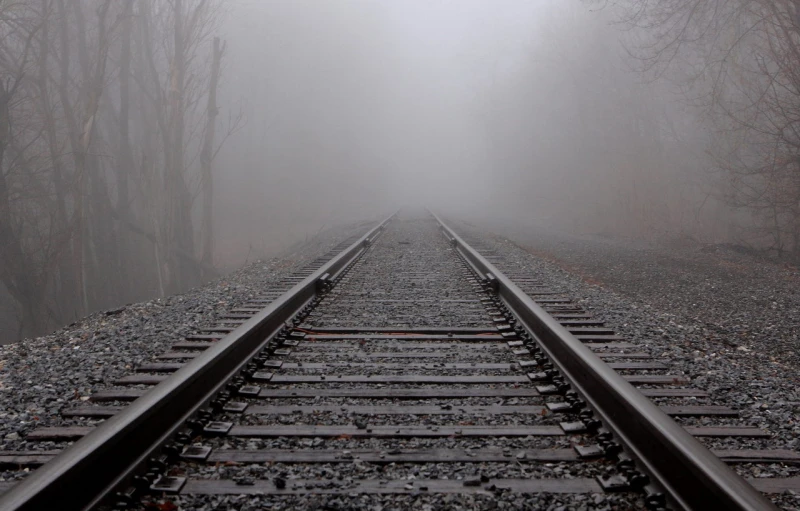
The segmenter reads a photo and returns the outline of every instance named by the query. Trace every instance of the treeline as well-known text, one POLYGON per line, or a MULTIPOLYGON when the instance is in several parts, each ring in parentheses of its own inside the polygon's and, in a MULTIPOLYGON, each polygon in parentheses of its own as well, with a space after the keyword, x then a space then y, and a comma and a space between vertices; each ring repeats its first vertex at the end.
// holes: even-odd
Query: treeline
POLYGON ((135 300, 182 291, 213 274, 212 163, 221 142, 238 124, 242 117, 227 118, 225 134, 215 133, 219 114, 216 97, 225 45, 216 36, 221 5, 215 0, 0 0, 0 261, 0 280, 19 310, 19 331, 9 338, 35 335, 97 309, 135 300))
POLYGON ((517 185, 501 189, 505 215, 536 222, 572 232, 652 239, 728 239, 733 218, 728 207, 712 196, 718 182, 705 172, 708 162, 704 152, 710 138, 693 110, 678 103, 667 85, 658 81, 646 83, 630 67, 632 60, 620 46, 619 31, 609 12, 591 13, 582 4, 553 5, 536 16, 528 43, 515 45, 519 49, 505 69, 499 67, 479 103, 480 120, 485 124, 492 171, 517 185))
POLYGON ((623 3, 622 20, 629 32, 628 46, 640 68, 649 78, 665 78, 681 86, 685 100, 701 113, 709 129, 711 166, 718 178, 717 196, 731 207, 746 213, 742 237, 756 246, 800 259, 800 2, 795 0, 630 0, 623 3))
POLYGON ((626 0, 618 2, 585 0, 583 5, 559 5, 536 19, 528 43, 520 46, 518 64, 481 63, 499 69, 488 85, 481 113, 495 161, 494 167, 527 185, 504 190, 504 198, 531 209, 538 219, 550 214, 553 224, 570 226, 574 231, 641 237, 660 237, 740 244, 786 258, 800 260, 800 1, 791 0, 626 0))

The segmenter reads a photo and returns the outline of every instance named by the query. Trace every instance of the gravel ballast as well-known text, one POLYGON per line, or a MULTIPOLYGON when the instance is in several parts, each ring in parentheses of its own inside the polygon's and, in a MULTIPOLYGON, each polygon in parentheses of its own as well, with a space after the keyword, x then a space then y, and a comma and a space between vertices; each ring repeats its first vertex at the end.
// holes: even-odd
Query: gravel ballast
MULTIPOLYGON (((517 244, 473 226, 457 224, 457 230, 481 238, 502 271, 529 277, 578 303, 645 353, 667 365, 666 374, 689 377, 691 387, 709 391, 708 398, 690 398, 691 404, 727 405, 740 411, 741 418, 688 417, 677 419, 685 425, 735 425, 760 427, 774 434, 770 439, 701 439, 710 448, 798 449, 798 399, 795 352, 797 333, 781 324, 773 311, 765 324, 757 313, 768 282, 744 305, 736 303, 746 291, 739 288, 724 301, 726 277, 746 287, 745 278, 729 277, 733 267, 749 265, 746 256, 733 253, 716 274, 710 261, 726 256, 726 251, 673 254, 626 244, 554 236, 519 238, 517 244), (773 336, 781 356, 770 358, 766 343, 757 339, 766 332, 773 336), (707 283, 708 296, 696 290, 697 278, 707 283), (684 272, 680 257, 690 260, 684 272)), ((493 322, 481 307, 463 305, 483 294, 469 281, 432 219, 401 219, 390 227, 302 325, 311 335, 282 359, 287 367, 274 372, 284 377, 324 376, 324 383, 260 383, 265 389, 360 389, 376 385, 335 380, 342 377, 379 375, 466 376, 477 374, 468 363, 512 363, 510 369, 480 367, 481 376, 524 375, 513 363, 516 358, 502 340, 494 341, 499 348, 473 348, 490 343, 458 343, 458 350, 439 349, 450 341, 425 341, 415 355, 436 354, 432 359, 387 357, 420 340, 403 337, 405 328, 431 327, 493 329, 493 322), (312 329, 322 332, 344 327, 372 333, 373 326, 392 333, 389 339, 323 341, 315 348, 312 329), (370 367, 383 363, 395 364, 385 370, 370 367), (331 364, 314 368, 301 365, 322 362, 331 364), (435 366, 442 363, 459 363, 457 368, 435 366)), ((24 434, 42 426, 95 424, 96 419, 61 419, 60 410, 87 402, 90 395, 170 349, 170 344, 219 320, 220 315, 277 286, 286 289, 284 278, 366 225, 315 238, 303 251, 265 263, 256 263, 223 279, 185 294, 94 315, 49 336, 0 348, 6 366, 0 375, 0 404, 8 403, 0 416, 0 438, 6 451, 63 448, 67 443, 25 442, 24 434)), ((419 492, 413 481, 441 480, 464 481, 539 478, 588 479, 615 471, 613 462, 604 459, 594 463, 525 461, 524 453, 516 462, 368 463, 355 458, 335 463, 197 463, 184 460, 169 470, 195 479, 230 480, 245 487, 256 481, 287 479, 295 489, 307 488, 309 494, 228 496, 189 494, 156 501, 173 509, 555 509, 637 509, 644 506, 639 494, 517 494, 507 491, 456 494, 419 492), (313 489, 323 484, 355 489, 359 481, 405 481, 408 493, 380 495, 364 494, 313 495, 313 489)), ((312 406, 303 413, 218 414, 213 418, 244 426, 356 426, 361 429, 390 425, 434 428, 514 425, 521 426, 558 425, 558 417, 548 412, 465 415, 457 406, 542 405, 558 397, 400 400, 316 396, 312 398, 246 400, 252 405, 312 406), (437 406, 454 412, 423 415, 378 412, 359 416, 347 406, 437 406)), ((335 433, 327 437, 278 436, 274 437, 204 437, 196 443, 218 449, 263 449, 344 451, 428 449, 504 449, 511 457, 527 449, 570 448, 577 436, 462 437, 460 431, 448 437, 371 438, 335 433)), ((746 477, 796 477, 797 467, 778 464, 742 464, 734 468, 746 477)), ((800 509, 797 494, 772 496, 784 509, 800 509)), ((791 286, 769 295, 775 310, 795 303, 779 294, 791 286)), ((658 398, 659 404, 689 404, 688 399, 658 398)), ((6 472, 0 480, 24 478, 25 472, 6 472)), ((783 270, 774 266, 756 271, 760 275, 783 270)), ((403 384, 423 390, 437 385, 403 384)), ((495 388, 516 388, 518 384, 502 383, 495 388)), ((448 388, 471 388, 467 385, 448 383, 448 388)))
MULTIPOLYGON (((135 367, 168 350, 170 345, 203 327, 212 325, 220 315, 267 291, 287 288, 278 281, 329 251, 345 239, 367 230, 373 223, 348 226, 330 230, 272 260, 255 262, 222 278, 183 294, 125 306, 117 309, 95 313, 49 335, 0 346, 0 450, 39 450, 63 447, 44 442, 24 442, 25 434, 39 427, 76 424, 75 419, 65 419, 60 416, 61 410, 86 402, 94 392, 111 387, 109 381, 132 373, 135 367)), ((79 424, 93 424, 83 419, 79 424)))
MULTIPOLYGON (((239 484, 267 484, 284 479, 287 489, 312 493, 317 488, 342 488, 340 495, 285 495, 242 498, 238 496, 184 495, 164 498, 182 509, 234 509, 244 505, 277 509, 441 509, 641 509, 641 496, 634 493, 603 495, 589 493, 529 494, 490 490, 493 481, 574 479, 591 481, 614 470, 613 462, 542 462, 526 459, 526 450, 570 449, 581 435, 562 435, 558 425, 564 418, 545 409, 531 413, 461 413, 459 406, 544 404, 554 398, 539 395, 535 398, 375 399, 316 396, 312 398, 250 400, 251 405, 305 406, 305 410, 282 414, 220 414, 214 420, 268 428, 348 427, 366 431, 367 436, 334 433, 329 435, 203 438, 194 445, 212 447, 219 456, 236 449, 279 449, 286 453, 335 455, 339 462, 203 463, 184 461, 173 470, 193 482, 235 481, 239 484), (509 462, 483 461, 479 455, 469 462, 391 462, 393 453, 428 449, 456 450, 500 449, 509 462), (361 483, 385 484, 402 481, 408 494, 363 495, 353 490, 361 483), (469 428, 516 428, 556 428, 556 435, 518 433, 469 435, 469 428), (427 481, 456 483, 457 488, 484 485, 479 495, 427 492, 427 481), (362 449, 382 453, 386 462, 364 462, 356 454, 362 449), (441 408, 453 413, 411 413, 402 409, 420 405, 441 408), (406 438, 399 434, 404 426, 432 433, 432 439, 416 433, 406 438), (391 413, 347 411, 356 406, 391 408, 391 413), (372 430, 386 429, 387 437, 369 437, 372 430)), ((534 387, 514 361, 518 360, 499 333, 484 307, 473 306, 485 293, 466 277, 471 275, 442 235, 433 219, 401 218, 389 226, 366 255, 303 322, 307 337, 281 359, 286 367, 274 370, 276 376, 323 375, 321 383, 260 383, 263 391, 346 390, 407 387, 417 391, 448 389, 510 390, 534 387), (463 384, 448 382, 441 384, 405 383, 398 385, 336 381, 339 376, 373 374, 384 376, 502 376, 522 379, 517 383, 463 384), (388 339, 352 339, 318 347, 313 332, 344 327, 367 333, 374 327, 398 331, 388 339), (426 340, 405 337, 404 328, 474 329, 487 335, 486 341, 426 340), (444 354, 448 358, 414 359, 412 364, 459 363, 461 368, 407 366, 403 358, 369 359, 369 354, 444 354), (505 369, 468 367, 474 363, 506 363, 505 369), (323 362, 353 362, 322 368, 299 365, 323 362), (384 363, 395 364, 390 369, 379 366, 384 363), (416 348, 419 343, 433 348, 416 348)))
MULTIPOLYGON (((588 236, 569 236, 532 228, 504 228, 457 224, 459 231, 484 239, 503 259, 500 270, 526 271, 543 283, 576 299, 582 306, 641 349, 668 363, 670 373, 690 376, 692 386, 708 391, 711 396, 702 404, 727 405, 740 411, 739 424, 763 428, 773 435, 768 439, 702 439, 710 448, 739 448, 800 449, 800 270, 722 246, 703 245, 668 247, 588 236)), ((800 473, 795 465, 734 465, 739 474, 751 477, 797 477, 800 473)), ((800 495, 787 494, 773 497, 776 503, 789 510, 800 510, 800 495)), ((683 424, 695 423, 698 419, 680 419, 683 424)))

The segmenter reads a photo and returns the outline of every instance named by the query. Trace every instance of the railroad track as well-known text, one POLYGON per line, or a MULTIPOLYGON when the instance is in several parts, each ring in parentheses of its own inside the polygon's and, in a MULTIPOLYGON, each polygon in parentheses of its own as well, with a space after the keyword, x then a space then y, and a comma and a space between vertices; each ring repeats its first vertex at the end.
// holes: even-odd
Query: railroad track
POLYGON ((654 509, 775 509, 764 493, 800 489, 797 479, 744 480, 727 466, 732 463, 800 463, 798 453, 770 449, 706 450, 695 437, 764 438, 769 432, 735 423, 737 411, 710 403, 712 398, 681 375, 669 374, 669 361, 654 359, 595 319, 573 301, 510 265, 479 240, 465 241, 438 218, 387 220, 286 280, 283 292, 266 293, 183 342, 91 398, 92 403, 64 411, 65 426, 36 429, 27 438, 52 448, 75 440, 69 449, 0 453, 4 467, 42 467, 0 496, 0 509, 140 509, 201 508, 225 503, 288 509, 323 507, 341 509, 378 505, 394 508, 495 507, 500 500, 514 508, 538 509, 561 505, 654 509))

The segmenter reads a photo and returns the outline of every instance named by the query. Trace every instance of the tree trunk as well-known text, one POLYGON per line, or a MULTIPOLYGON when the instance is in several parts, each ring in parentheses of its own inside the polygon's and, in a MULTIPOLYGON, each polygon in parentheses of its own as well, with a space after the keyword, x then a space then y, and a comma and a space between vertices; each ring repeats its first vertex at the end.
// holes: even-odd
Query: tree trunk
POLYGON ((211 72, 207 106, 207 116, 205 134, 201 155, 201 173, 203 202, 202 221, 201 226, 203 239, 202 256, 203 269, 213 267, 213 252, 214 248, 213 225, 213 187, 212 164, 213 159, 216 118, 218 114, 218 109, 216 100, 221 61, 224 49, 219 40, 217 36, 213 39, 211 72))
POLYGON ((184 178, 185 167, 184 156, 185 105, 184 96, 187 61, 186 48, 186 39, 183 0, 174 0, 174 53, 170 77, 171 135, 170 146, 165 150, 169 156, 166 175, 170 214, 170 227, 171 249, 169 253, 172 280, 170 292, 174 293, 181 292, 199 281, 198 269, 194 256, 194 237, 191 213, 192 197, 184 178))
POLYGON ((76 284, 77 295, 75 301, 81 315, 85 314, 88 309, 88 302, 84 263, 84 238, 85 222, 84 213, 85 179, 85 158, 80 148, 80 144, 72 101, 69 94, 70 80, 69 71, 70 51, 69 24, 66 9, 65 0, 58 0, 58 10, 60 22, 60 44, 61 48, 58 89, 62 108, 67 126, 68 135, 73 152, 73 161, 75 168, 75 183, 72 227, 73 231, 71 252, 73 256, 73 266, 72 271, 76 284))
POLYGON ((2 168, 12 132, 10 111, 8 106, 13 94, 4 83, 0 83, 0 277, 11 295, 15 298, 22 308, 21 335, 26 336, 37 333, 39 324, 46 321, 43 311, 43 297, 45 289, 44 279, 40 278, 31 261, 26 255, 20 239, 15 231, 13 226, 8 184, 5 173, 2 168))
POLYGON ((50 24, 53 0, 41 0, 42 24, 38 60, 38 74, 35 84, 38 108, 44 120, 43 129, 47 143, 48 156, 52 166, 52 176, 56 205, 56 213, 54 219, 56 223, 55 235, 58 248, 57 272, 54 281, 55 305, 57 322, 77 318, 81 308, 74 298, 79 295, 73 264, 75 259, 69 239, 72 235, 67 206, 67 197, 69 193, 62 155, 57 132, 57 122, 54 113, 55 106, 52 101, 49 88, 50 74, 48 63, 51 55, 50 24))
MULTIPOLYGON (((65 0, 59 0, 59 12, 61 20, 61 44, 62 48, 59 90, 62 106, 65 116, 75 169, 76 179, 73 247, 75 260, 75 271, 80 288, 80 301, 83 313, 89 312, 89 283, 86 268, 90 239, 87 235, 88 231, 87 216, 87 200, 93 172, 89 167, 90 148, 95 130, 96 119, 104 84, 109 41, 106 29, 106 18, 111 0, 104 1, 97 10, 98 22, 98 38, 97 59, 92 70, 88 64, 88 54, 83 36, 79 38, 80 42, 78 55, 81 69, 80 91, 79 96, 83 100, 81 124, 78 124, 70 93, 71 80, 69 74, 69 26, 65 0)), ((71 4, 79 24, 82 24, 81 4, 71 4)))
POLYGON ((123 10, 119 80, 120 90, 120 109, 118 125, 119 133, 119 145, 116 169, 117 173, 117 194, 116 209, 118 217, 120 247, 116 266, 119 282, 122 288, 131 291, 134 284, 129 277, 128 271, 133 247, 130 242, 128 226, 133 222, 130 205, 129 182, 133 167, 133 155, 130 140, 130 107, 131 39, 133 16, 133 5, 135 0, 126 0, 123 10))

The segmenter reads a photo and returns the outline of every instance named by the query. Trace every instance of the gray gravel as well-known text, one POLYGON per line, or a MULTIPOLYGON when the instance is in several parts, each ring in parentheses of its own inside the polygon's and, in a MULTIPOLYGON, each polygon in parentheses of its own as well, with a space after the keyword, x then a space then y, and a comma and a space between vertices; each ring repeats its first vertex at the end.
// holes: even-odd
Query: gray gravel
POLYGON ((368 228, 366 223, 326 231, 307 243, 294 247, 281 256, 268 261, 258 261, 213 282, 180 295, 130 305, 114 310, 95 313, 49 335, 0 346, 0 450, 43 450, 63 447, 66 443, 38 442, 24 442, 25 433, 39 427, 95 423, 85 419, 64 419, 59 416, 61 410, 86 402, 92 393, 109 387, 108 381, 132 373, 133 368, 168 350, 170 345, 199 328, 212 325, 218 316, 254 297, 272 289, 287 288, 279 283, 280 279, 299 269, 330 250, 343 240, 368 228))
MULTIPOLYGON (((432 220, 404 220, 392 223, 369 253, 303 323, 322 330, 332 326, 384 327, 457 326, 482 327, 494 332, 494 325, 482 307, 468 307, 441 300, 474 300, 480 296, 466 278, 464 268, 432 220)), ((206 438, 197 443, 219 449, 271 449, 343 452, 370 449, 386 452, 396 449, 456 449, 507 448, 510 463, 487 463, 477 459, 472 463, 370 464, 357 459, 340 463, 304 464, 267 464, 181 463, 174 471, 191 478, 246 480, 273 480, 284 477, 290 489, 308 479, 343 481, 371 480, 378 481, 429 479, 466 480, 476 478, 591 478, 613 472, 613 463, 600 460, 590 463, 551 463, 529 462, 515 455, 526 449, 569 448, 582 436, 567 436, 414 438, 355 438, 346 435, 334 438, 206 438)), ((632 509, 642 507, 637 495, 523 495, 505 493, 493 495, 471 495, 289 496, 233 498, 186 496, 168 498, 183 509, 219 509, 262 506, 274 509, 502 509, 632 509)), ((409 363, 461 362, 510 362, 518 359, 504 342, 495 339, 478 345, 454 341, 422 341, 443 348, 415 348, 417 341, 397 339, 374 341, 339 341, 336 348, 315 346, 315 340, 304 341, 282 360, 288 363, 335 361, 399 363, 404 359, 366 359, 370 353, 440 353, 448 345, 446 359, 414 359, 409 363)), ((223 415, 217 418, 243 425, 357 425, 413 425, 435 429, 441 426, 488 425, 555 425, 565 418, 545 411, 540 414, 477 415, 460 413, 445 415, 375 414, 367 416, 335 411, 308 413, 249 415, 223 415)), ((253 404, 353 405, 410 406, 414 404, 448 406, 495 404, 542 404, 559 398, 543 397, 520 399, 485 398, 414 400, 323 398, 253 400, 253 404)), ((365 367, 340 365, 321 369, 292 367, 276 370, 280 374, 326 374, 325 384, 261 384, 269 389, 343 389, 372 388, 376 385, 336 382, 337 375, 366 374, 365 367)), ((418 368, 381 370, 381 374, 489 375, 494 374, 515 375, 523 372, 515 370, 418 368)), ((402 384, 417 389, 436 388, 441 386, 422 384, 402 384)), ((492 387, 517 388, 517 384, 497 384, 492 387)), ((448 388, 476 388, 472 386, 447 384, 448 388)))
MULTIPOLYGON (((800 449, 800 270, 720 246, 659 246, 587 236, 567 236, 531 228, 492 228, 503 235, 486 236, 486 228, 460 224, 459 229, 466 233, 483 236, 503 259, 500 270, 526 273, 576 299, 586 309, 652 356, 669 362, 670 373, 690 375, 693 386, 709 391, 711 398, 694 403, 726 405, 741 411, 737 424, 760 427, 772 433, 771 439, 702 439, 703 443, 712 448, 747 448, 800 449)), ((742 475, 760 477, 798 476, 798 467, 774 465, 734 465, 742 475)), ((775 502, 787 509, 800 510, 800 495, 775 496, 775 502)), ((696 419, 679 419, 685 424, 703 422, 696 419)), ((706 423, 723 424, 724 420, 714 419, 706 423)))
MULTIPOLYGON (((516 234, 525 248, 499 237, 488 238, 507 272, 529 275, 572 298, 638 345, 637 349, 669 363, 669 373, 690 375, 693 386, 711 391, 711 398, 660 399, 659 404, 725 404, 741 410, 742 419, 682 418, 681 423, 696 425, 738 424, 759 426, 775 433, 771 440, 702 440, 714 448, 799 448, 797 368, 797 293, 780 279, 796 283, 799 273, 734 253, 685 250, 675 253, 599 240, 516 234), (746 300, 750 280, 761 283, 746 300), (773 290, 763 276, 775 279, 773 290), (778 319, 784 314, 791 317, 785 324, 778 319), (728 294, 725 282, 737 289, 728 294), (780 350, 770 358, 769 347, 780 350)), ((104 381, 131 373, 134 366, 168 350, 169 344, 267 289, 353 232, 328 233, 313 242, 310 250, 251 266, 207 286, 176 297, 128 306, 122 310, 96 314, 53 335, 0 348, 5 367, 0 373, 0 433, 5 449, 51 449, 65 444, 24 442, 24 433, 40 425, 91 424, 86 418, 65 421, 57 416, 62 407, 78 404, 104 385, 104 381)), ((492 326, 482 310, 440 300, 476 298, 475 292, 452 262, 449 248, 430 221, 395 223, 353 272, 306 322, 316 326, 492 326), (365 310, 362 299, 379 300, 389 297, 409 301, 378 303, 365 310)), ((636 495, 520 495, 502 492, 488 495, 323 495, 220 497, 187 495, 169 499, 185 510, 258 509, 576 509, 632 509, 644 506, 636 495)), ((545 477, 589 477, 609 473, 608 463, 513 463, 369 464, 354 459, 353 463, 241 465, 183 463, 177 470, 193 477, 247 479, 400 479, 412 481, 417 478, 463 479, 484 475, 494 478, 545 477)), ((515 450, 570 447, 575 437, 389 439, 319 438, 208 438, 198 443, 222 449, 462 449, 505 447, 515 450)), ((439 405, 542 404, 555 398, 541 397, 510 400, 478 398, 451 400, 401 401, 330 398, 281 400, 273 404, 366 405, 439 405)), ((359 361, 368 353, 399 351, 398 339, 340 351, 300 344, 286 362, 359 361)), ((240 424, 352 424, 356 415, 324 411, 316 414, 221 416, 240 424)), ((368 424, 499 424, 496 417, 455 415, 391 415, 368 416, 368 424)), ((506 347, 476 350, 456 350, 445 358, 413 359, 410 363, 457 362, 508 362, 516 359, 506 347)), ((737 471, 749 477, 789 477, 798 475, 797 467, 765 464, 736 466, 737 471)), ((503 415, 503 424, 557 424, 557 416, 503 415)), ((800 496, 783 494, 774 500, 786 509, 800 509, 800 496)), ((325 368, 325 375, 364 374, 357 367, 325 368)), ((459 369, 414 369, 417 374, 469 374, 459 369)), ((329 382, 326 388, 358 388, 365 385, 329 382)), ((0 480, 24 477, 24 472, 0 473, 0 480)), ((309 374, 314 372, 295 367, 281 374, 309 374)), ((314 385, 296 384, 290 388, 320 388, 314 385)), ((475 227, 460 227, 477 234, 475 227)), ((500 374, 491 369, 480 374, 500 374)))
POLYGON ((290 510, 395 511, 412 509, 422 511, 460 510, 557 511, 579 511, 590 510, 604 511, 630 509, 628 500, 623 495, 605 494, 573 495, 566 496, 553 494, 527 495, 502 494, 498 496, 494 495, 429 495, 421 493, 414 495, 399 495, 383 496, 354 494, 338 496, 316 495, 312 494, 294 497, 257 496, 237 497, 187 497, 182 500, 185 509, 201 511, 231 511, 290 510))

